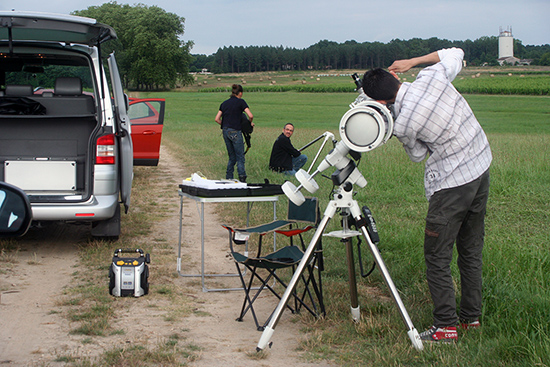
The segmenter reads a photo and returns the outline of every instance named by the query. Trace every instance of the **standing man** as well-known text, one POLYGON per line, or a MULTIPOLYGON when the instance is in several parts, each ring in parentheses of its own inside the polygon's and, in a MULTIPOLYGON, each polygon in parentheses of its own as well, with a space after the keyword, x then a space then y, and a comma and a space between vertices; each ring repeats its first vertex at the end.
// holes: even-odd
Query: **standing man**
POLYGON ((482 252, 484 241, 484 221, 489 191, 489 168, 492 156, 487 137, 466 101, 451 83, 462 68, 464 53, 461 49, 452 48, 437 51, 421 57, 395 61, 389 68, 389 72, 379 69, 369 70, 363 77, 363 90, 368 96, 385 104, 394 104, 395 120, 393 133, 400 141, 413 162, 423 161, 426 157, 424 183, 429 206, 426 220, 424 246, 427 280, 434 306, 432 327, 420 334, 422 341, 457 341, 457 324, 463 328, 472 328, 480 326, 482 295, 482 252), (455 241, 457 247, 461 286, 460 306, 458 315, 450 266, 455 241), (433 64, 420 72, 414 82, 401 84, 395 73, 401 73, 421 64, 433 64))
POLYGON ((294 129, 293 124, 287 123, 284 127, 282 134, 274 142, 270 158, 269 166, 271 170, 289 175, 295 175, 298 170, 304 166, 307 160, 307 156, 294 148, 289 138, 293 135, 294 129))
POLYGON ((228 162, 226 170, 226 179, 234 179, 234 166, 237 165, 238 178, 240 182, 246 182, 247 177, 245 167, 244 144, 241 128, 241 121, 243 112, 246 113, 252 126, 255 126, 252 122, 253 116, 246 102, 242 97, 243 93, 243 88, 241 85, 233 84, 232 89, 232 93, 229 99, 221 103, 219 110, 214 120, 221 126, 223 132, 223 136, 228 153, 228 162))

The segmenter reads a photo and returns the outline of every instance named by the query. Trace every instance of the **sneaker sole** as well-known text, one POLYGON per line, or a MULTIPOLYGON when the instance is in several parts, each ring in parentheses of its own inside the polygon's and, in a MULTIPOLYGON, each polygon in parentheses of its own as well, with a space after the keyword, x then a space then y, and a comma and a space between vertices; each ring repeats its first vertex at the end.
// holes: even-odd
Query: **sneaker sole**
POLYGON ((426 340, 422 339, 422 342, 428 344, 434 345, 435 344, 453 344, 457 342, 459 340, 455 339, 444 339, 436 340, 430 339, 426 340))

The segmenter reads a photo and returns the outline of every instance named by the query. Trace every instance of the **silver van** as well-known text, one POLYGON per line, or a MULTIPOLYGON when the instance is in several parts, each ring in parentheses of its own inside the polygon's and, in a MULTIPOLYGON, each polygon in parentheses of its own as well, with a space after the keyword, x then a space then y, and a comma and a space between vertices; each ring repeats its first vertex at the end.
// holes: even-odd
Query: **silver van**
POLYGON ((114 55, 109 55, 105 64, 100 56, 101 43, 117 37, 112 28, 93 19, 75 16, 11 11, 0 11, 0 180, 23 189, 30 199, 34 221, 90 222, 92 236, 116 238, 120 233, 120 203, 128 212, 133 174, 133 160, 130 122, 127 115, 128 99, 123 90, 114 55))

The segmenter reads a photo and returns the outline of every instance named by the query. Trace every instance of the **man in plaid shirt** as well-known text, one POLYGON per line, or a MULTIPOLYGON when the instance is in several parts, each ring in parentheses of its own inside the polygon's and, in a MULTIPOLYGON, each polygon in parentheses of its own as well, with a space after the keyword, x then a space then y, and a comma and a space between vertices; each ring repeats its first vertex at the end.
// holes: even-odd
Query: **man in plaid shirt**
POLYGON ((484 220, 489 190, 489 168, 492 156, 487 137, 466 101, 451 83, 462 68, 464 53, 460 48, 440 50, 420 57, 395 61, 389 68, 389 72, 378 68, 368 71, 363 78, 363 90, 369 97, 386 104, 393 104, 395 115, 393 134, 397 137, 413 162, 422 162, 426 157, 424 183, 429 206, 426 221, 424 246, 427 280, 434 306, 432 327, 419 335, 423 341, 457 341, 457 324, 464 328, 478 327, 481 314, 482 286, 482 251, 484 240, 484 220), (461 284, 461 300, 458 316, 450 266, 455 241, 457 247, 461 284), (420 64, 431 64, 420 72, 413 83, 400 83, 396 73, 402 73, 420 64))

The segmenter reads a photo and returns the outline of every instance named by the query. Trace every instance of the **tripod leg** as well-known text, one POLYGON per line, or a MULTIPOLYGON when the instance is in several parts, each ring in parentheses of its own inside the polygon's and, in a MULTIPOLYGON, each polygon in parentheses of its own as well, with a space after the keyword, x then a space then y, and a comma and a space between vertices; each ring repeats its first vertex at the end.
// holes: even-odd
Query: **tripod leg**
POLYGON ((265 328, 259 341, 256 349, 259 351, 265 349, 269 344, 275 328, 290 297, 294 291, 297 285, 297 283, 313 256, 317 243, 321 238, 323 232, 329 221, 334 214, 336 207, 329 204, 324 216, 312 238, 311 241, 306 250, 284 293, 271 318, 269 323, 265 328))
POLYGON ((360 309, 358 301, 358 297, 356 277, 355 266, 352 244, 351 238, 345 238, 341 240, 345 244, 348 269, 349 286, 350 294, 351 312, 352 318, 354 322, 360 322, 360 309))
POLYGON ((364 225, 360 227, 363 235, 366 240, 370 250, 379 268, 395 302, 397 305, 404 322, 408 329, 407 334, 416 350, 423 350, 423 346, 420 337, 411 320, 394 283, 387 269, 378 249, 369 236, 366 226, 364 225))

